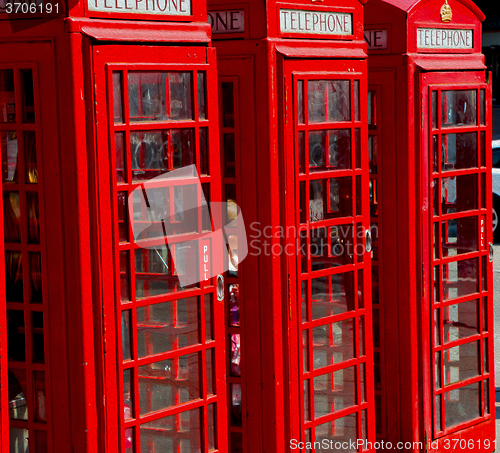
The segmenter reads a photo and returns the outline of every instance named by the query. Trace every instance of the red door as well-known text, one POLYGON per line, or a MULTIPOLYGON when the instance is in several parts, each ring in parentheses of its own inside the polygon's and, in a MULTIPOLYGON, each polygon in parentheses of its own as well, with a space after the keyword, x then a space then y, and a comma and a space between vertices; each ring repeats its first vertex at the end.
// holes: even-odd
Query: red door
MULTIPOLYGON (((294 253, 287 253, 289 295, 289 335, 291 414, 299 414, 298 421, 292 415, 291 440, 305 442, 333 442, 337 451, 365 451, 361 446, 353 450, 343 442, 367 439, 374 443, 375 429, 374 425, 370 254, 371 248, 369 198, 368 190, 367 115, 365 96, 367 89, 364 62, 342 61, 285 63, 286 138, 284 160, 286 168, 287 247, 294 253)), ((301 451, 321 451, 305 444, 301 451)))
POLYGON ((218 245, 200 237, 220 223, 218 219, 207 216, 207 206, 220 200, 220 163, 218 147, 218 111, 215 59, 211 49, 190 47, 96 46, 93 54, 96 91, 97 148, 95 188, 98 199, 96 214, 100 228, 95 238, 100 248, 99 262, 101 283, 103 364, 106 434, 109 451, 133 452, 188 451, 196 452, 227 451, 224 327, 223 290, 216 291, 216 280, 207 270, 214 262, 218 245))
POLYGON ((423 115, 422 210, 422 239, 424 255, 424 337, 430 344, 424 343, 424 397, 428 434, 432 432, 433 439, 444 438, 444 448, 449 442, 448 434, 461 432, 465 428, 477 426, 477 430, 470 430, 468 435, 479 442, 470 451, 488 449, 489 436, 480 431, 491 417, 494 409, 493 314, 492 264, 490 259, 492 191, 491 178, 491 133, 490 122, 491 88, 484 83, 484 72, 463 74, 449 73, 423 74, 423 115))

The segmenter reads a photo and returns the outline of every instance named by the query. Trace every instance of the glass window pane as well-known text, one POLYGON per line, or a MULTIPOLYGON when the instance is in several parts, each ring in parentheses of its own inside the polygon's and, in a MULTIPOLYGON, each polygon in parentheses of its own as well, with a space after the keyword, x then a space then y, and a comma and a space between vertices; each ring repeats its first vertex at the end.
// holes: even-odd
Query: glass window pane
POLYGON ((312 319, 314 320, 354 310, 354 272, 349 272, 331 276, 314 278, 311 280, 312 298, 312 319))
POLYGON ((115 149, 116 167, 117 183, 122 183, 126 181, 125 158, 125 134, 121 132, 115 132, 115 149))
POLYGON ((131 360, 131 339, 130 341, 131 335, 131 314, 130 310, 123 310, 121 318, 122 342, 122 348, 123 360, 131 360))
POLYGON ((351 367, 343 369, 314 378, 314 402, 315 418, 323 416, 352 406, 356 405, 356 390, 355 367, 351 367))
POLYGON ((477 90, 454 90, 452 91, 442 91, 442 95, 441 99, 442 105, 442 127, 477 125, 477 90))
POLYGON ((175 152, 178 164, 183 151, 182 142, 179 131, 176 131, 176 147, 174 153, 169 153, 169 131, 145 131, 143 132, 131 132, 130 137, 130 145, 132 172, 132 178, 134 181, 143 180, 149 180, 167 172, 169 169, 173 169, 173 159, 175 152))
POLYGON ((346 320, 313 328, 313 357, 314 369, 318 369, 332 364, 336 364, 354 358, 354 323, 352 319, 346 320))
POLYGON ((9 437, 10 451, 16 453, 28 453, 28 445, 29 431, 26 429, 17 428, 9 427, 9 437))
MULTIPOLYGON (((195 164, 195 152, 194 129, 177 129, 171 131, 172 143, 172 169, 178 169, 195 164)), ((159 163, 162 156, 156 161, 159 163)))
POLYGON ((14 86, 14 71, 10 69, 6 69, 4 70, 0 70, 0 123, 15 123, 16 121, 15 91, 14 86))
POLYGON ((241 360, 240 349, 240 334, 231 334, 230 337, 231 362, 231 368, 230 372, 231 376, 235 376, 237 377, 241 376, 241 368, 240 364, 241 360))
POLYGON ((225 133, 223 137, 224 155, 225 161, 224 169, 225 167, 225 176, 229 178, 233 178, 236 176, 235 159, 235 133, 225 133))
POLYGON ((359 80, 355 80, 354 83, 354 96, 355 112, 355 116, 354 120, 356 121, 360 121, 360 84, 359 80))
POLYGON ((208 143, 208 128, 199 128, 199 135, 200 157, 200 173, 203 175, 209 175, 209 166, 208 143))
POLYGON ((30 279, 31 283, 30 288, 30 302, 39 304, 43 302, 42 279, 41 252, 29 252, 30 268, 30 279))
MULTIPOLYGON (((24 302, 23 296, 23 261, 21 252, 7 251, 5 253, 5 264, 6 286, 6 296, 7 302, 24 302)), ((25 262, 24 266, 26 266, 25 262)))
POLYGON ((141 415, 150 412, 160 410, 200 398, 200 384, 199 380, 200 360, 200 353, 194 353, 170 359, 141 366, 138 368, 139 376, 139 391, 140 409, 141 415))
POLYGON ((443 265, 443 280, 442 284, 443 296, 443 301, 444 301, 472 294, 478 291, 478 259, 468 259, 443 265))
POLYGON ((132 369, 127 369, 123 371, 124 398, 124 419, 126 420, 130 419, 134 417, 133 410, 132 387, 132 369))
POLYGON ((198 408, 188 411, 182 412, 178 414, 165 417, 140 425, 141 447, 141 451, 146 452, 150 451, 159 452, 186 452, 195 453, 201 451, 201 419, 202 409, 198 408))
POLYGON ((478 137, 476 132, 472 132, 468 133, 452 134, 442 135, 442 172, 448 171, 478 167, 478 137))
POLYGON ((449 428, 474 419, 480 416, 480 384, 477 382, 461 388, 445 393, 444 402, 445 400, 445 427, 449 428))
POLYGON ((313 131, 309 132, 309 165, 310 171, 318 171, 348 169, 351 168, 351 135, 350 130, 332 130, 328 131, 313 131))
POLYGON ((466 217, 459 219, 455 219, 443 222, 442 227, 442 238, 443 258, 455 256, 467 253, 478 251, 477 236, 478 238, 478 221, 477 217, 466 217))
POLYGON ((308 81, 308 98, 309 122, 314 123, 328 121, 351 121, 351 104, 350 81, 329 80, 308 81))
POLYGON ((341 178, 332 178, 325 180, 316 180, 310 181, 310 198, 309 202, 310 212, 310 218, 311 222, 325 220, 330 218, 347 217, 352 215, 352 198, 351 177, 343 177, 341 178))
MULTIPOLYGON (((351 442, 355 444, 358 437, 357 426, 357 413, 354 413, 347 416, 316 426, 316 434, 315 441, 320 443, 325 442, 330 446, 332 441, 334 446, 338 442, 342 443, 347 442, 347 446, 351 442)), ((352 453, 357 450, 348 449, 343 451, 346 453, 352 453)), ((339 451, 338 449, 333 451, 339 451)))
POLYGON ((114 117, 114 123, 123 123, 123 109, 122 86, 122 72, 113 72, 112 78, 113 88, 113 95, 114 117))
POLYGON ((222 90, 222 119, 223 127, 233 128, 235 126, 234 109, 234 86, 232 82, 222 82, 221 86, 222 90))
POLYGON ((191 297, 137 308, 137 333, 139 357, 165 352, 194 345, 200 343, 199 334, 199 326, 198 297, 191 297))
POLYGON ((476 173, 469 175, 463 175, 461 176, 442 178, 442 215, 472 210, 478 208, 478 181, 476 173))
POLYGON ((443 308, 443 318, 444 342, 446 343, 461 339, 479 333, 478 322, 479 315, 478 312, 479 300, 473 300, 458 304, 454 304, 443 308))
POLYGON ((480 117, 481 125, 485 125, 485 97, 486 97, 484 88, 483 90, 482 88, 480 91, 480 117))
POLYGON ((230 384, 230 414, 231 426, 242 427, 242 417, 241 394, 241 384, 237 383, 233 383, 235 384, 230 384))
POLYGON ((445 385, 449 385, 455 383, 477 376, 480 374, 478 357, 479 351, 479 342, 473 342, 464 344, 444 350, 445 385))
POLYGON ((26 195, 28 214, 28 242, 32 244, 40 244, 40 236, 39 201, 37 192, 28 192, 26 195))
POLYGON ((301 80, 297 82, 297 94, 298 100, 297 98, 298 106, 298 123, 303 125, 304 121, 304 82, 305 81, 301 80))
POLYGON ((208 407, 208 450, 211 451, 217 449, 217 445, 216 440, 217 440, 216 431, 216 411, 215 404, 209 404, 208 407))
POLYGON ((213 349, 207 349, 206 353, 207 359, 207 374, 206 378, 207 384, 207 395, 212 395, 215 393, 214 384, 214 370, 215 350, 213 349))
POLYGON ((0 141, 2 161, 2 180, 5 184, 18 182, 18 145, 17 132, 13 131, 0 131, 0 141))
POLYGON ((348 224, 330 227, 326 227, 310 230, 310 251, 311 269, 312 271, 325 269, 349 264, 353 262, 354 250, 354 226, 348 224))
POLYGON ((37 184, 38 182, 37 152, 36 145, 36 133, 33 131, 24 131, 24 139, 26 174, 26 183, 31 184, 37 184))
POLYGON ((3 195, 4 228, 4 239, 6 243, 21 243, 21 214, 20 197, 19 192, 4 192, 3 195))
POLYGON ((229 310, 230 308, 229 321, 229 325, 237 327, 240 325, 239 302, 239 284, 232 284, 234 285, 229 285, 228 289, 229 293, 230 303, 229 310))
POLYGON ((202 120, 207 119, 207 115, 206 92, 206 72, 197 72, 198 94, 198 99, 199 119, 202 120))

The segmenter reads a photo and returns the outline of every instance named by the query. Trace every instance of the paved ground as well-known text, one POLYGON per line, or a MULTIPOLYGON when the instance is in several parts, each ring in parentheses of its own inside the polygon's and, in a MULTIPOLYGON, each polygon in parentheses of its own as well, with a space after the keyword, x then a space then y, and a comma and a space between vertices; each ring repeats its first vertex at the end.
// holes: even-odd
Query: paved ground
POLYGON ((496 424, 497 440, 497 444, 500 443, 500 245, 494 245, 495 252, 494 263, 494 289, 495 295, 494 299, 495 317, 495 327, 494 331, 495 337, 495 363, 496 397, 496 410, 497 420, 496 424))

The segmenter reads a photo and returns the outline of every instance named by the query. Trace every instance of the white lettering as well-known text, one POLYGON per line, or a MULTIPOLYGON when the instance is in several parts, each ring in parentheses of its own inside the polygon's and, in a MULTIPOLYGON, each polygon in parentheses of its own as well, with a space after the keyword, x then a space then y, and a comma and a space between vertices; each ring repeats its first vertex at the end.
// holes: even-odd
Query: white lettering
POLYGON ((461 29, 444 29, 417 28, 417 49, 437 49, 452 50, 473 49, 473 30, 461 29))
POLYGON ((282 33, 322 34, 331 35, 353 35, 352 19, 352 15, 344 13, 297 10, 288 10, 282 9, 280 12, 280 29, 282 33))

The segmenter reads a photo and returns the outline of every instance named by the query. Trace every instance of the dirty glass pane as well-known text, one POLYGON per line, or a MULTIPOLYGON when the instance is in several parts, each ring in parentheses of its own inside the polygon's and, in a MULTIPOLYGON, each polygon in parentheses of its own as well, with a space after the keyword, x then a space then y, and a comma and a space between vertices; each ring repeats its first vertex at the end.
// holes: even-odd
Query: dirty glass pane
POLYGON ((443 265, 442 285, 443 295, 443 301, 465 296, 470 295, 478 291, 479 282, 478 281, 478 259, 469 259, 456 262, 447 263, 443 265))
POLYGON ((442 127, 477 125, 477 90, 454 90, 452 91, 442 91, 441 95, 442 109, 442 127))
POLYGON ((351 104, 350 81, 330 80, 316 80, 314 81, 308 81, 308 101, 309 123, 315 123, 329 121, 351 121, 351 104))
POLYGON ((11 69, 6 69, 4 70, 0 70, 0 123, 16 123, 16 113, 14 81, 14 71, 11 69))
POLYGON ((441 195, 442 199, 442 215, 472 210, 478 208, 478 181, 476 173, 469 175, 464 175, 453 177, 442 178, 442 191, 441 195))
MULTIPOLYGON (((149 180, 167 172, 170 168, 168 163, 169 159, 168 145, 169 137, 169 131, 146 131, 142 132, 131 132, 130 137, 130 147, 132 171, 132 178, 134 181, 143 180, 149 180)), ((177 144, 177 158, 182 152, 182 147, 179 145, 180 139, 178 130, 176 134, 177 144)))
POLYGON ((474 419, 480 416, 480 383, 478 382, 449 392, 445 393, 445 428, 449 428, 474 419))
POLYGON ((139 389, 140 411, 141 415, 147 413, 163 409, 170 407, 200 398, 200 384, 199 380, 200 358, 200 353, 193 353, 171 359, 140 366, 138 369, 139 377, 139 389))
POLYGON ((182 452, 195 453, 201 451, 201 423, 202 409, 198 408, 165 417, 140 425, 141 447, 142 452, 154 451, 155 452, 182 452))
POLYGON ((138 349, 139 357, 165 352, 194 345, 200 343, 199 334, 199 324, 198 297, 191 297, 137 308, 137 329, 138 349))
POLYGON ((479 315, 478 312, 479 300, 473 300, 458 304, 454 304, 443 308, 443 318, 444 342, 446 343, 461 339, 479 333, 478 322, 479 315))
POLYGON ((126 178, 125 161, 125 134, 121 132, 115 132, 115 151, 116 167, 117 183, 121 183, 125 182, 126 178))
POLYGON ((309 132, 309 165, 310 171, 318 171, 348 169, 351 168, 351 135, 350 130, 332 130, 328 131, 313 131, 309 132))
POLYGON ((202 120, 207 119, 207 115, 206 92, 206 72, 197 72, 198 92, 198 99, 199 119, 202 120))
POLYGON ((230 414, 231 426, 242 427, 242 417, 241 394, 241 384, 237 383, 233 383, 235 384, 230 384, 230 414))
POLYGON ((358 437, 357 430, 357 412, 349 415, 317 426, 316 429, 316 434, 315 441, 320 443, 325 442, 330 446, 332 441, 334 446, 338 442, 348 448, 342 450, 334 449, 333 451, 340 453, 353 453, 358 450, 350 448, 352 444, 356 445, 356 441, 358 437))
POLYGON ((299 124, 303 124, 305 120, 304 119, 304 82, 305 81, 301 80, 297 82, 297 88, 298 116, 298 122, 299 124))
POLYGON ((13 183, 18 182, 18 150, 19 152, 18 143, 17 132, 13 131, 0 131, 0 140, 2 164, 2 180, 4 184, 13 183))
POLYGON ((478 356, 479 352, 479 342, 471 342, 444 350, 445 385, 453 384, 480 375, 478 356))
POLYGON ((113 88, 113 96, 114 118, 114 123, 123 123, 123 110, 122 87, 122 72, 113 72, 112 78, 113 88))
POLYGON ((314 410, 316 418, 356 405, 356 390, 355 367, 351 367, 323 375, 314 378, 314 410))
POLYGON ((472 132, 468 133, 452 134, 442 135, 442 167, 441 169, 443 172, 448 171, 478 167, 478 137, 476 132, 472 132))
POLYGON ((354 358, 354 321, 351 319, 342 321, 313 328, 313 361, 314 369, 318 369, 332 364, 336 364, 354 358))
POLYGON ((310 196, 309 202, 310 214, 310 218, 311 222, 319 221, 331 218, 344 217, 352 216, 352 178, 348 177, 342 177, 340 178, 332 178, 321 180, 314 180, 309 182, 310 196))
POLYGON ((354 310, 354 272, 349 272, 331 276, 314 278, 311 280, 312 298, 312 318, 313 320, 342 313, 349 311, 354 310))
POLYGON ((442 223, 442 241, 443 257, 455 256, 466 253, 474 252, 478 250, 477 238, 478 222, 477 217, 464 217, 466 218, 448 220, 442 223))

